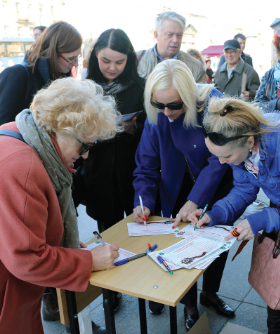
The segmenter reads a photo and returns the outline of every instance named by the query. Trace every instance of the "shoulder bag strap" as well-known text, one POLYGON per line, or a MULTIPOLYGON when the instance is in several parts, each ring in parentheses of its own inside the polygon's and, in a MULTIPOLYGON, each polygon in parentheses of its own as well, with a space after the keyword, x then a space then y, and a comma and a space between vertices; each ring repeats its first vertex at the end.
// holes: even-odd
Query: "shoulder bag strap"
POLYGON ((3 135, 13 137, 17 139, 22 141, 22 142, 26 143, 23 138, 21 134, 17 132, 8 130, 0 130, 0 135, 3 135))

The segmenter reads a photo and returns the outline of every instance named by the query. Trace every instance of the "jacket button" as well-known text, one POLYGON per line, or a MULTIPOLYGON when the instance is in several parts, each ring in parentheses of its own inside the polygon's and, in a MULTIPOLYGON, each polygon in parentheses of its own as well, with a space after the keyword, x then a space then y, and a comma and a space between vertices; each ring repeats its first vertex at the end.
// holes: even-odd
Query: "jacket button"
POLYGON ((196 144, 195 146, 194 144, 194 148, 197 148, 196 144))

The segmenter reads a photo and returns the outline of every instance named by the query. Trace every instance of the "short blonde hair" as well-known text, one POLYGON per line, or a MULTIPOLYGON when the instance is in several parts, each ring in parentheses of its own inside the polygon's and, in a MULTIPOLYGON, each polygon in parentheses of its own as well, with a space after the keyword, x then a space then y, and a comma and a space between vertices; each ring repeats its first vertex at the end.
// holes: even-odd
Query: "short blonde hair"
POLYGON ((144 103, 149 123, 157 124, 158 116, 158 110, 150 104, 154 92, 165 90, 172 86, 177 90, 185 106, 186 110, 184 120, 184 127, 194 127, 198 126, 197 121, 197 113, 203 110, 205 106, 205 100, 212 90, 214 86, 210 85, 197 85, 191 72, 185 63, 181 61, 173 59, 168 59, 156 65, 151 74, 150 74, 146 83, 144 94, 144 103))
POLYGON ((91 80, 78 81, 73 78, 56 79, 49 87, 41 90, 36 94, 31 105, 30 109, 38 126, 42 127, 48 134, 54 133, 59 136, 71 135, 82 141, 86 139, 96 137, 100 140, 108 139, 114 137, 117 132, 121 132, 122 128, 116 124, 120 114, 116 111, 114 97, 107 96, 103 96, 103 88, 91 80))
POLYGON ((262 111, 252 104, 253 103, 246 102, 240 99, 230 97, 224 98, 219 98, 215 97, 210 100, 207 113, 205 114, 203 122, 205 129, 209 132, 215 132, 223 135, 228 138, 238 136, 247 136, 230 142, 230 145, 239 146, 244 146, 249 136, 254 136, 256 139, 261 137, 264 134, 276 131, 276 126, 280 123, 271 123, 264 117, 262 111))

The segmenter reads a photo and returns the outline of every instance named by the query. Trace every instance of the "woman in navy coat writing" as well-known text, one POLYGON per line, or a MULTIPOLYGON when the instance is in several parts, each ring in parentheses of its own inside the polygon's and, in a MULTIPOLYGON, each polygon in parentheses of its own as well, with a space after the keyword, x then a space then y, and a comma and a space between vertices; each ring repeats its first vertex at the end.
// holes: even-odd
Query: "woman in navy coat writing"
MULTIPOLYGON (((205 144, 203 132, 201 127, 203 115, 208 107, 209 100, 213 97, 222 97, 222 94, 208 85, 197 85, 188 67, 180 61, 172 59, 158 64, 149 77, 146 84, 144 95, 147 118, 139 146, 136 153, 136 161, 137 167, 134 173, 135 202, 134 217, 136 222, 143 222, 151 213, 156 214, 156 199, 159 192, 162 213, 166 217, 177 216, 174 226, 177 226, 182 219, 186 223, 190 214, 197 209, 211 203, 211 199, 224 197, 231 188, 231 176, 226 175, 228 180, 223 182, 224 190, 219 185, 227 171, 227 167, 220 164, 218 159, 210 153, 205 144), (144 215, 139 204, 139 194, 142 198, 144 207, 144 215)), ((203 290, 200 296, 201 304, 214 307, 219 314, 229 317, 234 316, 234 311, 215 295, 218 290, 227 256, 227 253, 223 253, 220 258, 216 259, 204 274, 203 290)), ((185 304, 184 311, 187 331, 191 328, 198 319, 197 300, 197 288, 195 284, 181 302, 185 304)), ((149 305, 151 313, 161 313, 164 306, 150 301, 149 305)))

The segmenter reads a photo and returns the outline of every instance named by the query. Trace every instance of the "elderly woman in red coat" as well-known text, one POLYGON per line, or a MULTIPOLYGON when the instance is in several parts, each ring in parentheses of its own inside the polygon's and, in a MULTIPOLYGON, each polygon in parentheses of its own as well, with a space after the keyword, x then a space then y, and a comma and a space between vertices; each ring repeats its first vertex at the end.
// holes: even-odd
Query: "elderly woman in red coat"
POLYGON ((0 201, 1 205, 0 228, 0 333, 16 334, 21 333, 43 333, 40 312, 41 301, 45 286, 54 287, 76 291, 86 291, 91 272, 109 268, 118 254, 118 245, 101 246, 90 251, 80 249, 76 215, 71 194, 72 176, 74 163, 80 156, 87 158, 89 148, 96 140, 111 138, 120 130, 117 126, 114 99, 103 96, 102 88, 90 80, 79 82, 72 78, 58 79, 48 87, 37 93, 30 108, 23 111, 16 117, 16 122, 8 123, 0 127, 1 132, 7 130, 21 134, 25 142, 9 136, 0 135, 0 190, 0 201))

